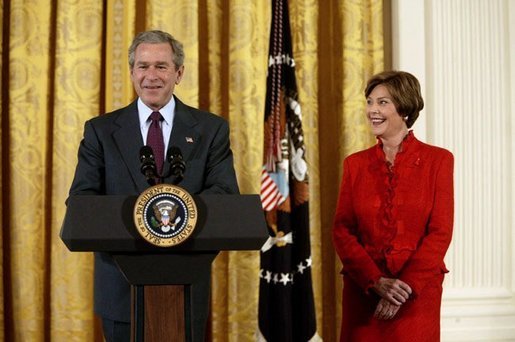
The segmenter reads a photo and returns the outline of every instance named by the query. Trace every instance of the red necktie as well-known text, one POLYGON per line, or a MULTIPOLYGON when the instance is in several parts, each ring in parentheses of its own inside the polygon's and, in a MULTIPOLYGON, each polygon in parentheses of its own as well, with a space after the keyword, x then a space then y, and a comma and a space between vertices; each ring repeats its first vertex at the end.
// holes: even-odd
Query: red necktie
POLYGON ((150 115, 151 123, 148 133, 147 138, 147 145, 151 147, 153 151, 157 169, 158 175, 162 175, 162 170, 164 158, 164 143, 162 131, 160 124, 163 118, 159 112, 154 112, 150 115))

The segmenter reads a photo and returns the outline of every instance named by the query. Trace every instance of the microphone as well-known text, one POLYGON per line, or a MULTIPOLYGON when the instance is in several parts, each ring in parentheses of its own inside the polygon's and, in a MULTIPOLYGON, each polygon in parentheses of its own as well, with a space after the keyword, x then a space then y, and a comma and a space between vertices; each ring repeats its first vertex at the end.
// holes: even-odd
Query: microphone
POLYGON ((170 173, 174 178, 173 184, 176 185, 182 181, 184 172, 185 172, 186 166, 185 162, 184 162, 181 150, 175 146, 171 146, 169 149, 167 159, 170 164, 170 173))
POLYGON ((145 145, 140 150, 140 157, 141 167, 140 169, 143 175, 145 175, 147 182, 151 185, 156 185, 156 178, 158 178, 157 169, 152 148, 145 145))

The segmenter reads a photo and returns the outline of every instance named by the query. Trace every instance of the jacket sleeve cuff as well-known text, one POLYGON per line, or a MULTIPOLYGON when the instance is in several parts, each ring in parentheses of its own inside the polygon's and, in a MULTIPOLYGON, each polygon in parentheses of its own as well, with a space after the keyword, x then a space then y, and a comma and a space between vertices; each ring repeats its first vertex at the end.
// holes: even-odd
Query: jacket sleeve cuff
POLYGON ((366 294, 369 295, 372 293, 373 293, 375 284, 379 281, 380 278, 384 276, 384 275, 380 273, 378 274, 368 280, 368 283, 365 284, 364 289, 366 294))

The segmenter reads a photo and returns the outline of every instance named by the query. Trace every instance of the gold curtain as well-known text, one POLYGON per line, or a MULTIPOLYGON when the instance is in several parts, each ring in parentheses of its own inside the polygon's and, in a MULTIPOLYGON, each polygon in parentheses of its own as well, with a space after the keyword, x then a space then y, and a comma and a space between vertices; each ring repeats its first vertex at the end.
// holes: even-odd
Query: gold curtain
MULTIPOLYGON (((134 97, 127 65, 127 49, 135 32, 145 29, 165 29, 185 44, 185 77, 176 90, 182 101, 227 117, 231 126, 231 140, 241 193, 258 193, 262 160, 262 132, 270 19, 270 1, 224 0, 146 0, 117 0, 81 2, 69 0, 1 0, 0 4, 1 36, 1 85, 0 151, 2 158, 0 211, 3 229, 0 238, 1 271, 0 296, 0 341, 101 341, 100 329, 92 311, 92 253, 70 253, 59 239, 59 232, 65 209, 65 202, 77 159, 76 154, 85 120, 129 103, 134 97)), ((365 79, 383 69, 383 0, 290 0, 290 14, 294 52, 310 172, 310 212, 314 287, 319 335, 326 341, 336 341, 339 333, 341 288, 340 263, 335 256, 330 235, 343 158, 350 153, 374 143, 365 124, 363 91, 365 79)), ((251 252, 222 252, 213 264, 212 309, 210 335, 213 341, 254 341, 257 327, 259 253, 251 252)))

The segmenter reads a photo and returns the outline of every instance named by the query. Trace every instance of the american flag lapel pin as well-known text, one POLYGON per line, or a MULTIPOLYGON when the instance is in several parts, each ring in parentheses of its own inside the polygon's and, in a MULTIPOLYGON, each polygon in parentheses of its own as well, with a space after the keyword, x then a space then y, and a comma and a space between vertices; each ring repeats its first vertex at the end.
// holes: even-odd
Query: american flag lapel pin
POLYGON ((187 143, 193 143, 193 138, 191 137, 185 137, 187 143))

